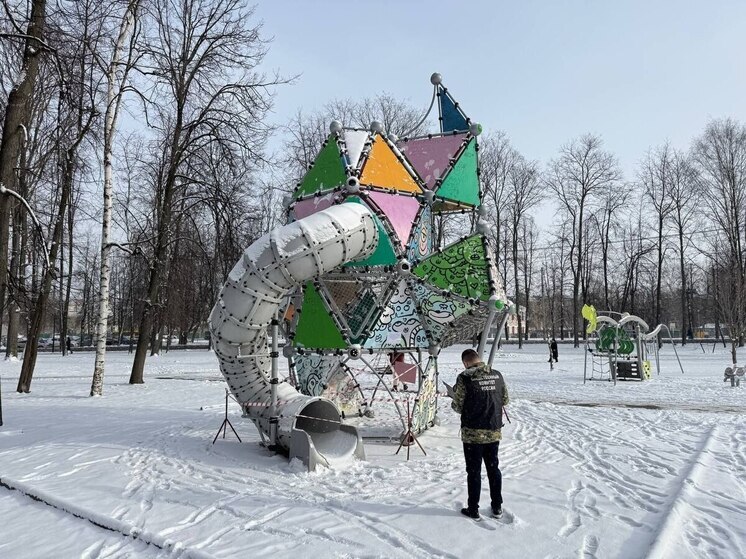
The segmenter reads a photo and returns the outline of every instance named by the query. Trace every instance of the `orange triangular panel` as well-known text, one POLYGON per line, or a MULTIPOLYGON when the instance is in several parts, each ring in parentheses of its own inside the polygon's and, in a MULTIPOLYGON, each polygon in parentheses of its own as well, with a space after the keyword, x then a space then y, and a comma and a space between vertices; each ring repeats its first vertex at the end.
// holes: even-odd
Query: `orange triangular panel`
POLYGON ((422 190, 412 175, 400 160, 389 144, 377 134, 363 167, 360 179, 360 184, 412 193, 421 193, 422 190))

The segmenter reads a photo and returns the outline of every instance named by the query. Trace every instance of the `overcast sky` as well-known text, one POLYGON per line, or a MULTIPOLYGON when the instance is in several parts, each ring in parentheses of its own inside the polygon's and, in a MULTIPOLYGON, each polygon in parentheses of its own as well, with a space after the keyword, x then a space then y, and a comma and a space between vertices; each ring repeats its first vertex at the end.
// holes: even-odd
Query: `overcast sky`
POLYGON ((359 98, 385 91, 419 106, 425 106, 431 98, 430 74, 437 70, 468 116, 483 124, 485 131, 504 130, 525 156, 547 162, 564 142, 587 131, 603 135, 607 148, 616 153, 628 178, 633 178, 637 162, 649 147, 667 140, 684 149, 710 118, 729 116, 746 122, 746 1, 487 1, 444 1, 261 0, 255 12, 264 23, 264 35, 274 37, 264 68, 278 69, 285 75, 302 74, 295 85, 279 88, 273 120, 282 124, 299 108, 313 110, 333 98, 359 98))

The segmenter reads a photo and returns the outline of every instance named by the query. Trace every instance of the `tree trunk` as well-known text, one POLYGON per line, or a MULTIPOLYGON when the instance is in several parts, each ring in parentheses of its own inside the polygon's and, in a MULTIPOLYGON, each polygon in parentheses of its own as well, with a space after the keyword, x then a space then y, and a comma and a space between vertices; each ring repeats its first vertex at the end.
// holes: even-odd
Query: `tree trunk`
POLYGON ((21 152, 24 148, 21 138, 23 129, 27 128, 30 117, 33 92, 39 69, 40 57, 43 50, 39 42, 43 37, 45 22, 46 0, 32 0, 29 23, 26 34, 20 81, 9 93, 5 110, 5 114, 0 142, 0 306, 4 305, 7 291, 8 273, 8 258, 10 197, 2 189, 15 187, 16 170, 21 152))
POLYGON ((67 151, 63 169, 62 182, 62 190, 56 216, 49 255, 50 267, 46 269, 42 279, 39 294, 31 316, 23 362, 17 388, 18 392, 25 393, 29 392, 38 353, 38 339, 43 327, 45 313, 55 273, 54 268, 54 263, 57 259, 63 234, 63 228, 67 205, 71 195, 75 169, 75 149, 67 151))
POLYGON ((610 235, 611 223, 611 211, 608 212, 608 220, 604 227, 605 231, 602 241, 603 252, 602 259, 604 286, 604 303, 607 310, 611 309, 609 298, 609 285, 608 262, 608 256, 610 235))
MULTIPOLYGON (((662 279, 663 257, 663 214, 659 213, 658 230, 658 249, 657 272, 655 298, 655 324, 656 326, 661 323, 661 301, 662 279)), ((660 333, 657 339, 657 341, 659 348, 662 346, 660 333)))
POLYGON ((112 204, 113 183, 112 154, 113 149, 111 124, 112 118, 107 109, 105 130, 104 153, 104 191, 101 245, 101 264, 99 282, 98 307, 95 339, 96 351, 90 396, 101 396, 103 392, 103 383, 105 363, 106 343, 108 328, 109 302, 109 294, 111 270, 110 255, 111 250, 110 239, 112 204))
MULTIPOLYGON (((22 239, 24 235, 24 225, 23 212, 26 210, 17 203, 13 213, 13 225, 12 252, 10 268, 10 275, 16 283, 16 288, 20 288, 21 262, 24 253, 22 251, 23 246, 22 239)), ((6 359, 17 359, 19 325, 20 321, 18 294, 12 289, 8 291, 8 321, 6 351, 6 359)), ((19 194, 24 195, 23 188, 19 186, 19 194)), ((20 186, 23 181, 19 181, 20 186)))
MULTIPOLYGON (((679 248, 680 256, 679 260, 680 268, 681 292, 680 305, 681 303, 681 336, 682 346, 686 344, 687 340, 687 286, 684 253, 683 227, 681 225, 680 210, 679 213, 679 248)), ((688 327, 691 328, 691 323, 688 327)))
MULTIPOLYGON (((68 273, 64 274, 65 253, 65 247, 63 241, 60 252, 60 266, 59 289, 60 321, 60 348, 63 356, 67 356, 67 348, 66 339, 68 324, 68 317, 67 319, 69 300, 69 293, 67 284, 72 277, 71 270, 72 254, 69 255, 68 268, 68 273), (63 285, 63 278, 68 279, 63 285)), ((68 233, 68 252, 71 252, 72 246, 68 233)), ((72 201, 67 208, 68 212, 67 214, 69 220, 69 211, 72 201)), ((68 220, 68 229, 71 223, 68 220)), ((63 228, 63 239, 64 237, 64 226, 63 228)))
MULTIPOLYGON (((114 139, 122 92, 116 88, 117 71, 122 57, 124 47, 134 24, 139 0, 130 2, 125 13, 107 74, 107 102, 104 120, 104 151, 103 155, 104 167, 103 206, 100 273, 99 280, 99 294, 97 308, 96 337, 96 351, 90 396, 101 396, 103 392, 103 382, 105 367, 106 341, 108 330, 109 300, 111 269, 110 256, 111 252, 110 237, 113 190, 113 159, 114 139)), ((126 68, 122 80, 126 78, 126 68)))
POLYGON ((522 320, 520 312, 520 286, 518 270, 518 226, 517 222, 514 218, 512 232, 512 253, 514 273, 515 298, 515 302, 517 314, 517 319, 518 333, 517 331, 518 348, 522 350, 523 344, 522 325, 522 320))
POLYGON ((579 300, 580 283, 582 279, 582 268, 583 256, 582 252, 583 240, 583 225, 584 201, 581 199, 578 218, 578 223, 573 225, 577 228, 577 257, 576 268, 573 274, 573 318, 572 322, 573 326, 573 343, 575 348, 579 347, 579 335, 578 320, 580 311, 579 300))
MULTIPOLYGON (((168 240, 171 223, 171 207, 175 185, 176 169, 172 162, 169 170, 169 174, 167 178, 157 236, 156 249, 150 269, 147 296, 144 302, 143 312, 140 323, 139 336, 129 382, 131 384, 142 384, 144 380, 144 367, 148 346, 153 330, 153 313, 158 302, 159 290, 167 258, 168 240)), ((174 157, 177 151, 176 145, 180 134, 175 134, 171 153, 174 157)))

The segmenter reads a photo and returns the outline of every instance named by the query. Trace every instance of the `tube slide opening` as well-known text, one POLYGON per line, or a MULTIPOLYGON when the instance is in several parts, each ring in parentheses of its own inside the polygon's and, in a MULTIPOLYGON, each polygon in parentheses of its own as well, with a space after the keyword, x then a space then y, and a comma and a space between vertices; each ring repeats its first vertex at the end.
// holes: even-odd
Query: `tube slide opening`
POLYGON ((337 462, 342 462, 350 460, 360 453, 360 440, 355 430, 341 424, 340 412, 333 403, 325 400, 315 400, 304 406, 296 418, 295 429, 305 432, 310 440, 312 447, 328 465, 337 462))
POLYGON ((334 404, 325 400, 315 400, 303 407, 296 418, 295 428, 303 430, 310 434, 321 434, 328 433, 339 430, 339 426, 341 419, 339 412, 334 404))

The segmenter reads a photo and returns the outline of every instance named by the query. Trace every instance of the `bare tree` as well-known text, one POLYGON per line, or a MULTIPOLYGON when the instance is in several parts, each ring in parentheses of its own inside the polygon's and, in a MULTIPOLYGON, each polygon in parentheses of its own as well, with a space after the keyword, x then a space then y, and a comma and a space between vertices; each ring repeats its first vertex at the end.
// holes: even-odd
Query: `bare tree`
POLYGON ((703 190, 708 216, 718 232, 718 236, 721 241, 712 253, 720 280, 715 286, 721 316, 727 321, 733 346, 733 361, 736 362, 736 344, 743 345, 743 337, 746 294, 746 264, 744 258, 744 238, 746 234, 744 215, 746 208, 746 126, 731 119, 711 120, 701 136, 695 140, 692 150, 692 160, 698 172, 698 182, 703 190))
POLYGON ((671 213, 674 209, 671 180, 674 152, 669 143, 666 143, 656 149, 648 151, 639 172, 639 178, 647 199, 652 205, 655 221, 656 250, 657 256, 656 265, 654 303, 655 315, 655 324, 659 324, 661 320, 661 295, 665 249, 664 244, 665 226, 671 213))
MULTIPOLYGON (((599 137, 587 134, 561 147, 559 157, 551 161, 546 176, 546 183, 556 196, 561 208, 567 216, 569 225, 569 238, 570 262, 573 279, 573 335, 575 348, 579 346, 578 336, 579 332, 578 323, 580 308, 580 291, 583 269, 585 221, 589 207, 600 193, 610 188, 622 178, 616 158, 610 153, 604 150, 602 141, 599 137)), ((584 293, 583 303, 586 302, 584 293)))
POLYGON ((670 217, 674 227, 678 241, 680 305, 681 319, 681 337, 682 345, 686 344, 687 332, 693 329, 687 307, 687 294, 689 290, 685 259, 687 249, 691 244, 692 228, 696 221, 698 214, 696 201, 701 193, 695 171, 687 155, 675 150, 669 167, 670 173, 669 183, 672 206, 670 217))
POLYGON ((490 231, 488 239, 497 257, 496 267, 501 270, 502 258, 501 249, 505 241, 503 233, 506 228, 507 216, 507 207, 509 196, 509 178, 516 152, 512 147, 505 133, 497 132, 491 135, 487 135, 480 143, 479 157, 480 161, 480 186, 483 193, 482 201, 487 211, 485 219, 490 225, 490 231))
POLYGON ((622 250, 617 264, 622 271, 623 283, 619 300, 619 307, 632 314, 636 314, 636 299, 642 271, 642 264, 647 255, 654 250, 654 245, 643 236, 644 226, 642 203, 642 196, 633 199, 632 206, 637 208, 637 212, 631 214, 628 221, 621 231, 621 239, 622 250))
POLYGON ((268 131, 262 119, 270 105, 268 88, 280 82, 278 78, 268 80, 254 71, 266 53, 266 43, 260 38, 260 26, 249 27, 253 14, 240 0, 185 0, 178 3, 167 0, 155 0, 150 16, 154 22, 152 32, 147 37, 147 59, 154 84, 151 93, 159 98, 158 106, 153 107, 161 157, 156 178, 155 238, 139 331, 139 336, 130 378, 130 384, 142 383, 147 348, 154 330, 154 316, 167 272, 170 247, 173 240, 174 211, 191 180, 186 162, 212 156, 211 148, 221 148, 229 162, 241 158, 258 160, 268 131))
POLYGON ((109 309, 109 290, 111 270, 110 255, 113 245, 111 239, 111 225, 112 203, 114 186, 113 157, 118 118, 124 95, 128 85, 129 74, 137 62, 135 45, 138 38, 137 23, 140 0, 129 0, 112 6, 119 23, 109 58, 104 63, 104 71, 106 78, 106 91, 103 133, 103 205, 99 286, 96 331, 96 354, 90 396, 102 396, 109 309))
MULTIPOLYGON (((543 193, 543 184, 540 180, 537 162, 525 160, 522 156, 516 154, 512 158, 513 160, 509 171, 507 205, 511 227, 511 243, 514 279, 515 299, 516 306, 523 303, 526 308, 526 315, 528 318, 528 294, 524 290, 525 300, 521 296, 521 284, 519 280, 519 253, 520 237, 523 232, 527 213, 541 201, 543 193)), ((523 324, 520 312, 517 316, 518 334, 518 346, 522 349, 523 337, 523 324)), ((528 272, 525 268, 524 274, 528 272)))
POLYGON ((613 235, 620 226, 621 212, 628 203, 631 189, 629 185, 620 182, 615 184, 610 184, 608 188, 600 194, 600 204, 594 215, 594 219, 600 240, 600 246, 602 261, 603 283, 603 296, 606 309, 612 309, 609 293, 609 288, 611 277, 609 266, 613 235))
MULTIPOLYGON (((536 247, 539 235, 534 219, 530 216, 526 216, 521 222, 520 247, 520 265, 523 275, 523 293, 525 296, 526 319, 525 328, 525 339, 528 340, 530 332, 529 327, 529 323, 533 321, 531 296, 535 272, 534 266, 536 247)), ((519 348, 520 346, 520 336, 519 338, 519 348)))
POLYGON ((11 31, 0 33, 1 39, 19 42, 24 46, 16 79, 8 94, 0 139, 0 306, 5 305, 8 277, 8 262, 7 258, 9 239, 10 196, 8 190, 14 188, 16 183, 16 172, 23 147, 24 130, 27 130, 31 114, 32 95, 39 72, 42 55, 52 51, 45 41, 46 0, 34 0, 30 3, 27 21, 23 22, 17 20, 18 13, 10 8, 7 1, 3 1, 3 8, 6 16, 11 23, 11 31))
POLYGON ((59 78, 64 80, 59 84, 58 129, 57 157, 59 170, 58 177, 58 195, 53 215, 48 264, 43 271, 38 294, 30 320, 25 353, 17 388, 17 392, 29 392, 36 363, 39 337, 43 327, 53 281, 58 274, 54 267, 61 250, 66 216, 80 166, 79 152, 84 141, 91 131, 96 114, 93 104, 96 77, 91 62, 91 51, 100 34, 99 19, 95 11, 100 8, 94 0, 89 0, 70 5, 70 11, 61 11, 55 32, 58 37, 57 61, 60 71, 59 78))

